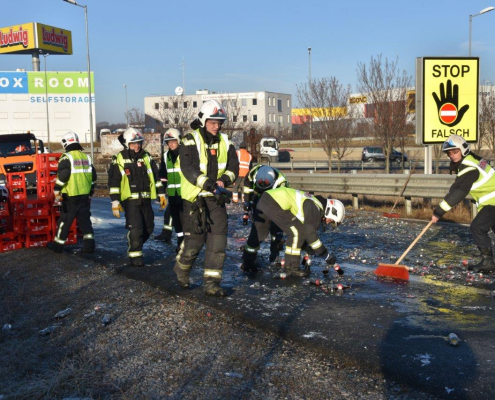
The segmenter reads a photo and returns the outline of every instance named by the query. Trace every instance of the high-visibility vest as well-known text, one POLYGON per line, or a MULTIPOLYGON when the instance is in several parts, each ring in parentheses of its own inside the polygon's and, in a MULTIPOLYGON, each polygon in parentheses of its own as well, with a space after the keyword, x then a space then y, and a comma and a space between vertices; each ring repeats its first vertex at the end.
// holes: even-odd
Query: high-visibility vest
POLYGON ((207 175, 208 159, 207 151, 212 149, 217 150, 216 152, 218 163, 218 168, 217 179, 226 174, 233 182, 235 179, 235 175, 233 171, 227 170, 228 152, 230 142, 226 134, 220 134, 220 142, 208 146, 204 141, 198 129, 187 135, 182 141, 182 145, 189 146, 196 146, 199 155, 200 169, 201 173, 195 182, 189 182, 180 170, 181 186, 181 197, 185 200, 194 202, 198 196, 212 196, 213 194, 202 189, 205 182, 209 179, 207 175))
POLYGON ((155 182, 154 175, 151 166, 151 156, 147 153, 137 160, 137 163, 144 163, 149 181, 149 191, 132 191, 130 184, 130 182, 125 170, 126 165, 133 164, 137 164, 131 159, 124 159, 122 151, 115 157, 113 162, 117 164, 121 173, 122 177, 120 185, 120 188, 110 188, 110 194, 120 194, 120 200, 123 201, 129 199, 134 199, 132 200, 143 198, 156 199, 157 195, 156 188, 163 186, 161 181, 155 182))
POLYGON ((169 153, 168 149, 164 154, 164 160, 166 160, 167 178, 167 194, 170 196, 181 196, 181 189, 180 166, 180 162, 179 155, 176 159, 175 164, 172 159, 169 153))
POLYGON ((92 168, 92 158, 79 150, 74 150, 69 152, 62 154, 59 160, 59 163, 67 158, 70 162, 71 168, 71 174, 68 182, 62 182, 57 176, 56 184, 62 186, 63 186, 61 193, 65 193, 69 196, 89 195, 92 187, 92 177, 93 173, 92 168))
MULTIPOLYGON (((495 205, 495 171, 486 160, 479 161, 471 155, 467 155, 462 161, 461 164, 465 166, 457 175, 459 177, 473 170, 478 170, 479 174, 477 181, 473 183, 469 193, 476 202, 478 209, 478 213, 485 205, 495 205)), ((444 200, 438 205, 445 211, 448 211, 453 207, 444 200)))
POLYGON ((239 162, 239 177, 245 177, 249 172, 250 164, 252 160, 252 157, 250 153, 245 149, 241 149, 236 151, 239 162))
POLYGON ((293 215, 304 224, 304 215, 303 206, 304 202, 308 200, 313 201, 318 208, 323 212, 323 207, 321 203, 313 196, 305 193, 299 190, 294 189, 285 187, 274 189, 266 191, 265 193, 270 195, 278 204, 283 210, 290 210, 293 215))

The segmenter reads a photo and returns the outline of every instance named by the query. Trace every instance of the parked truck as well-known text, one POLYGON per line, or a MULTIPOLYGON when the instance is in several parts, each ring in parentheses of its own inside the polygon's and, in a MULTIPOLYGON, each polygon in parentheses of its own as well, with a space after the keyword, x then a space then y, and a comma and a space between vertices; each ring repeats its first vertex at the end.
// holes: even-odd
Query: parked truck
POLYGON ((277 162, 279 155, 279 140, 275 137, 264 137, 256 133, 257 132, 252 128, 247 136, 248 151, 252 154, 254 161, 260 163, 277 162))

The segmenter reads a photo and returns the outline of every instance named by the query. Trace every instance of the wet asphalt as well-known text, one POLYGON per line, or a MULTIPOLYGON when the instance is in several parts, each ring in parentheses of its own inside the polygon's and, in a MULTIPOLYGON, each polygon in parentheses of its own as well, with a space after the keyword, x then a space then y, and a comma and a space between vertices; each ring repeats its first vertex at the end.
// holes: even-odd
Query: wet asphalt
MULTIPOLYGON (((255 277, 248 277, 240 269, 240 247, 245 243, 250 227, 241 225, 242 209, 236 205, 229 206, 229 237, 222 285, 230 290, 229 298, 218 299, 205 296, 201 287, 203 252, 199 257, 191 275, 193 285, 185 290, 177 286, 172 268, 175 261, 175 246, 150 239, 144 247, 146 267, 140 268, 127 266, 125 218, 117 219, 112 216, 109 199, 94 198, 92 204, 93 221, 98 250, 94 255, 79 255, 116 269, 117 273, 145 282, 168 293, 184 297, 217 310, 228 313, 259 328, 276 333, 282 337, 315 349, 328 357, 330 363, 351 367, 379 375, 408 387, 416 388, 440 398, 467 398, 486 399, 495 397, 495 276, 466 273, 462 260, 477 261, 477 253, 471 239, 468 227, 455 224, 435 224, 424 236, 402 263, 413 268, 409 282, 378 280, 374 272, 379 263, 394 263, 424 226, 425 222, 394 220, 369 212, 348 213, 345 223, 337 229, 328 229, 320 234, 322 239, 346 273, 340 277, 334 271, 324 274, 324 261, 313 258, 310 278, 273 279, 272 275, 279 267, 268 262, 268 241, 261 246, 259 257, 263 268, 255 277), (461 341, 454 347, 447 338, 453 332, 461 341)), ((155 235, 160 233, 164 214, 155 206, 155 235)))

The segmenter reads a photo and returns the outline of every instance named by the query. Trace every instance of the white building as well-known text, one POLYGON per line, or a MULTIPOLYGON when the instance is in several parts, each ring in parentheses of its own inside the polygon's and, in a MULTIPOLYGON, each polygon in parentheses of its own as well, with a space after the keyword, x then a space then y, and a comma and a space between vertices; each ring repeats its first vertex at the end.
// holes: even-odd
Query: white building
POLYGON ((190 122, 195 119, 203 102, 214 99, 222 103, 227 113, 228 120, 224 125, 223 131, 240 131, 252 128, 270 130, 275 134, 290 133, 292 129, 291 117, 292 105, 291 95, 266 91, 235 93, 217 93, 206 90, 199 90, 193 95, 182 94, 179 87, 176 95, 161 95, 145 97, 144 104, 144 109, 146 120, 146 128, 162 131, 171 127, 181 128, 188 131, 190 122))

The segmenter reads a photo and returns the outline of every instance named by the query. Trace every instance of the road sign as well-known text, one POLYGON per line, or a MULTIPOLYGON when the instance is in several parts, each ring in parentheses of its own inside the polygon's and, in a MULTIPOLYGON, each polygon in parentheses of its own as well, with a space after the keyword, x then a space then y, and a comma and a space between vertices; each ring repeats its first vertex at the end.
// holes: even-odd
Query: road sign
POLYGON ((443 143, 450 135, 454 134, 464 137, 467 142, 474 143, 478 141, 478 110, 479 88, 479 58, 459 58, 426 57, 418 59, 416 86, 417 102, 422 103, 415 108, 418 112, 416 123, 417 142, 421 144, 434 144, 443 143))

